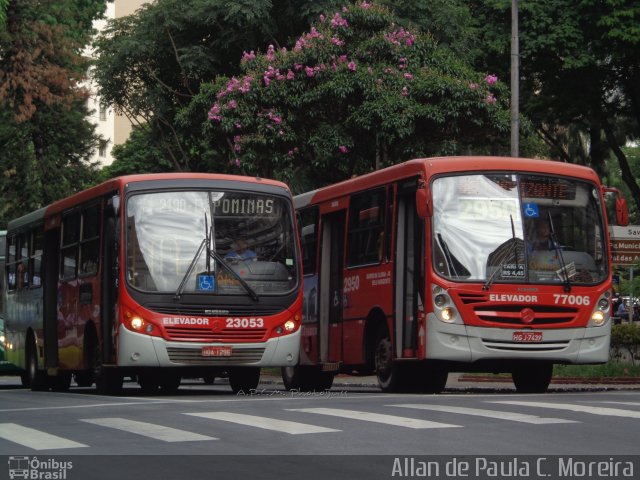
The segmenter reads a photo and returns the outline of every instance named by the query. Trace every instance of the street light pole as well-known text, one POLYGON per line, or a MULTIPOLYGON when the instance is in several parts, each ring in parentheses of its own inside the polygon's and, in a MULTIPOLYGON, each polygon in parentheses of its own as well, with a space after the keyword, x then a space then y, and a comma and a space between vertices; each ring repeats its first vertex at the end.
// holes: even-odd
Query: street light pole
POLYGON ((512 0, 512 9, 511 66, 510 76, 511 86, 511 157, 519 157, 519 44, 518 21, 518 0, 512 0))

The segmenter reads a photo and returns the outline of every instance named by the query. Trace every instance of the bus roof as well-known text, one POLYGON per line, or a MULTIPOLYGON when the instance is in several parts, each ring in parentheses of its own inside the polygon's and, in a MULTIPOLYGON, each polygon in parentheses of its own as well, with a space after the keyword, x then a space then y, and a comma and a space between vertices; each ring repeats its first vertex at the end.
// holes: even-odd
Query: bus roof
POLYGON ((106 181, 102 183, 79 192, 13 220, 8 223, 8 230, 15 230, 61 212, 64 210, 118 190, 123 186, 131 183, 144 182, 178 180, 205 180, 235 182, 269 185, 282 188, 289 192, 288 186, 280 181, 255 177, 224 174, 194 173, 157 173, 155 174, 141 174, 121 176, 106 181))
POLYGON ((482 156, 454 156, 450 157, 438 157, 417 159, 411 160, 308 192, 296 196, 294 202, 297 209, 312 203, 324 201, 334 198, 338 198, 352 192, 362 191, 402 179, 420 175, 427 180, 431 177, 439 174, 474 171, 512 171, 534 173, 542 173, 583 178, 599 183, 599 178, 593 169, 584 166, 549 160, 514 157, 482 156))

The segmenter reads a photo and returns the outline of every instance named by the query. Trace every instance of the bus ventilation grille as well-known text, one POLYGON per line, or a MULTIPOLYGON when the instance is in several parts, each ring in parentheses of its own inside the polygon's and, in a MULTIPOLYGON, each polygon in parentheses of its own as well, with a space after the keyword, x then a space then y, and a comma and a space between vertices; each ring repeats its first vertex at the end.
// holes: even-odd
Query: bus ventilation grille
POLYGON ((170 326, 164 326, 165 330, 170 340, 181 341, 208 342, 260 342, 265 340, 267 329, 250 329, 245 330, 237 329, 225 329, 218 331, 214 331, 210 328, 189 328, 170 326))
POLYGON ((172 363, 186 365, 212 366, 219 365, 223 366, 232 365, 240 365, 256 363, 261 361, 266 348, 233 348, 231 356, 211 357, 202 356, 202 352, 201 348, 181 348, 169 347, 167 350, 169 358, 172 363))

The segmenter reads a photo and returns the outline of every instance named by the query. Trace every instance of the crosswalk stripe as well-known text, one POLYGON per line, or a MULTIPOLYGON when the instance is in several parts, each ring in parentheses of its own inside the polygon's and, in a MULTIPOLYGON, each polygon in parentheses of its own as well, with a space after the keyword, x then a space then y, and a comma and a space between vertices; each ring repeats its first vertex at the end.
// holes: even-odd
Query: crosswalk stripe
POLYGON ((614 404, 619 405, 636 406, 640 406, 640 402, 632 402, 614 401, 603 401, 599 403, 614 404))
POLYGON ((372 422, 416 429, 439 428, 444 428, 461 427, 458 425, 448 424, 398 416, 366 412, 353 410, 326 408, 305 408, 303 409, 287 409, 291 411, 318 414, 372 422))
POLYGON ((574 404, 540 402, 517 401, 492 401, 491 403, 543 408, 562 410, 605 416, 612 416, 630 418, 640 418, 640 411, 627 410, 615 408, 611 408, 599 406, 589 406, 574 404))
POLYGON ((387 405, 391 407, 399 407, 413 409, 434 411, 491 418, 533 424, 549 424, 572 423, 581 423, 572 420, 568 420, 557 418, 548 418, 513 412, 498 411, 482 409, 443 405, 409 404, 399 404, 395 405, 387 405))
POLYGON ((339 430, 302 423, 251 415, 235 413, 221 411, 218 412, 184 413, 187 415, 222 421, 255 427, 294 435, 303 434, 337 432, 342 431, 339 430))
POLYGON ((203 435, 191 432, 155 424, 114 417, 115 418, 98 418, 80 419, 81 421, 92 424, 115 429, 147 437, 167 442, 176 442, 199 441, 218 440, 217 438, 203 435))
POLYGON ((16 443, 35 450, 61 449, 87 447, 87 445, 73 441, 37 430, 12 423, 2 423, 0 426, 0 438, 3 438, 11 442, 16 443))

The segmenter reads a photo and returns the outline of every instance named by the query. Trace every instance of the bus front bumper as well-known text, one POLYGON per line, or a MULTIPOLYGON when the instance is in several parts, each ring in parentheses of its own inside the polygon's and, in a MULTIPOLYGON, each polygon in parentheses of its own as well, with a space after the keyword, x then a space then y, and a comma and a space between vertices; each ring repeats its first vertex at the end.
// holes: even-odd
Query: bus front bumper
POLYGON ((510 328, 493 328, 469 326, 460 324, 447 324, 437 319, 435 315, 429 314, 427 318, 426 349, 426 358, 469 363, 486 360, 514 359, 525 360, 545 360, 557 363, 582 364, 606 363, 609 359, 611 324, 610 320, 602 327, 556 329, 536 329, 528 326, 516 329, 510 328), (514 341, 514 332, 542 332, 542 340, 533 342, 522 342, 514 341))
POLYGON ((160 337, 155 337, 137 333, 120 326, 119 333, 118 366, 125 367, 196 367, 217 366, 222 367, 235 366, 272 367, 293 366, 297 363, 300 341, 300 329, 291 334, 270 339, 261 343, 236 343, 232 344, 168 341, 160 337), (203 348, 212 346, 231 347, 231 353, 220 356, 203 356, 203 348))

